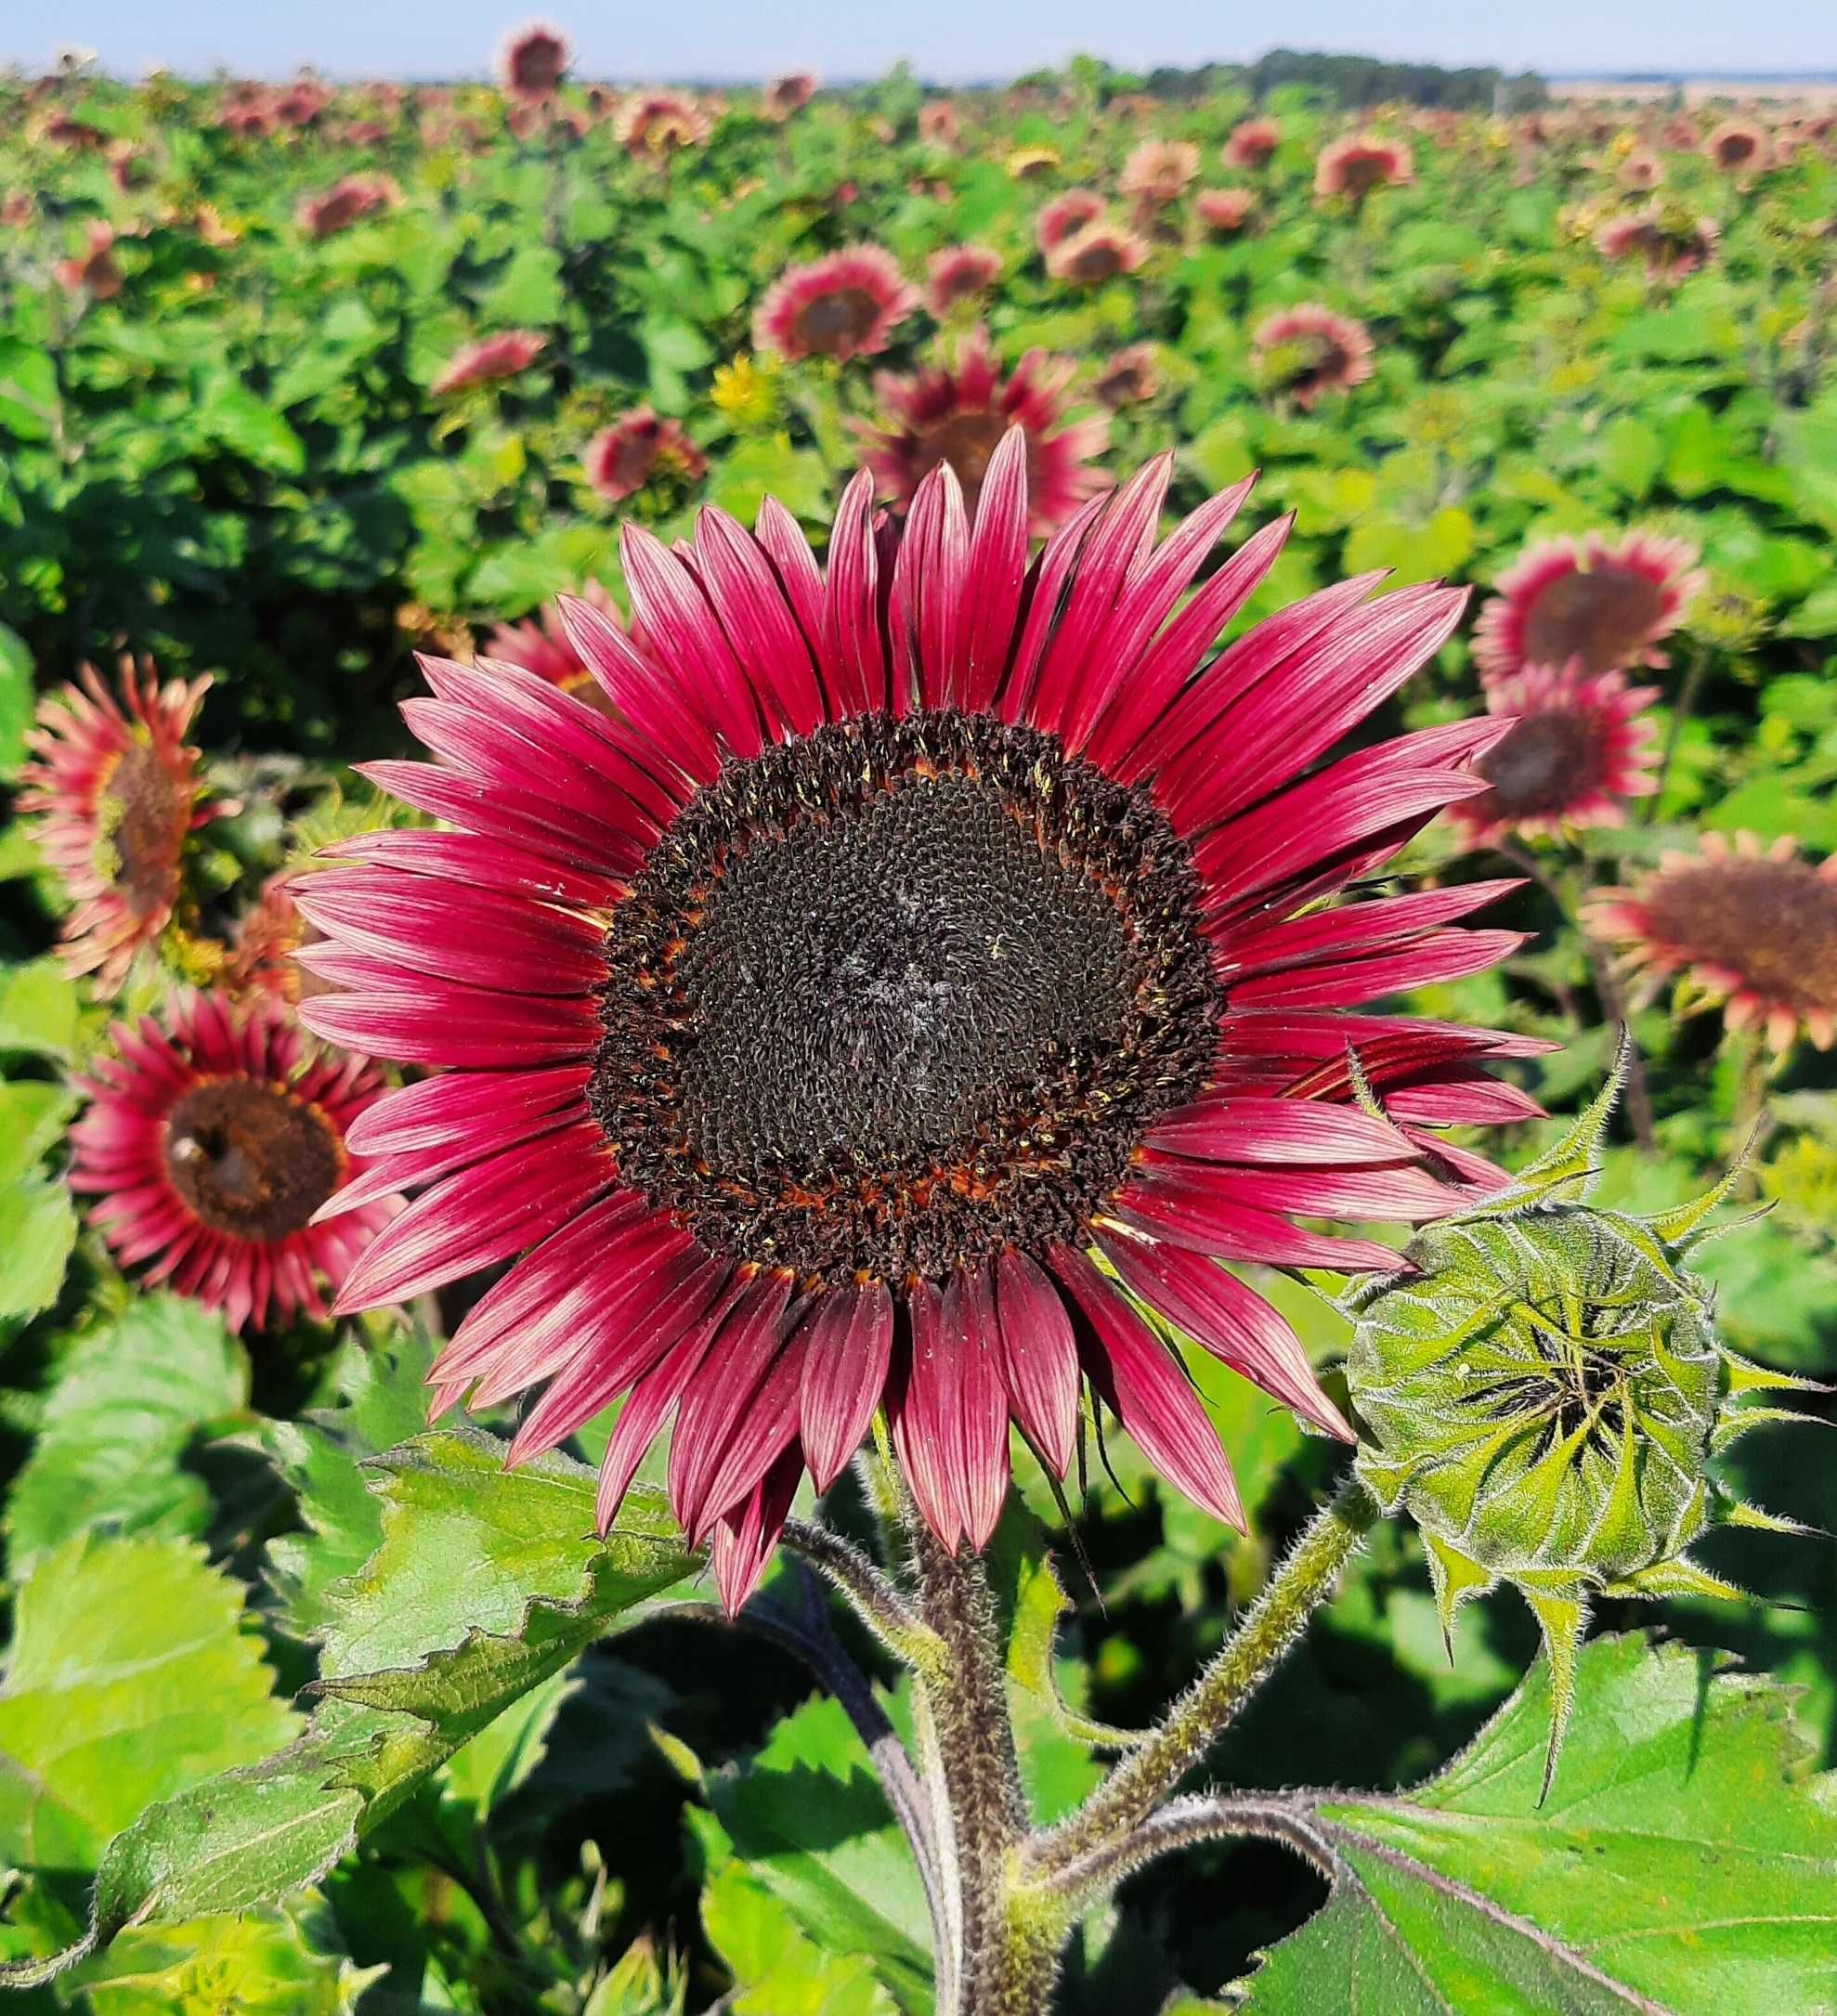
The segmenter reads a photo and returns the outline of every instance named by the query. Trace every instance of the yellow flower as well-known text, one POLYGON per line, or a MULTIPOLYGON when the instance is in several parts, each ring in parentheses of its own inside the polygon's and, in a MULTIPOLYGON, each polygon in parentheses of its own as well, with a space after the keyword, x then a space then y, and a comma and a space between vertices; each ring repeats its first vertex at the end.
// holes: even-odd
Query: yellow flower
POLYGON ((1017 181, 1031 179, 1059 165, 1061 158, 1057 150, 1044 146, 1017 149, 1007 156, 1005 164, 1010 176, 1017 181))
POLYGON ((770 423, 778 410, 778 370, 770 362, 760 366, 748 352, 737 353, 730 364, 715 368, 710 396, 711 403, 737 425, 755 427, 770 423))

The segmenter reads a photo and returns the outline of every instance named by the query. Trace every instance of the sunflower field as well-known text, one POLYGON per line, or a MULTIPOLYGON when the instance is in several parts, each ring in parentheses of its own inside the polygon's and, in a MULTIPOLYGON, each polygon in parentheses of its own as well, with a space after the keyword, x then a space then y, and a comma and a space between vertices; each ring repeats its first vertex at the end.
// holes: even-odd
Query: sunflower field
POLYGON ((1313 85, 1159 96, 1091 61, 1006 89, 612 86, 578 74, 558 30, 512 35, 489 86, 0 76, 0 1981, 20 2011, 200 2016, 1096 2016, 1643 2010, 1793 2016, 1837 2008, 1837 124, 1815 105, 1342 104, 1313 85))

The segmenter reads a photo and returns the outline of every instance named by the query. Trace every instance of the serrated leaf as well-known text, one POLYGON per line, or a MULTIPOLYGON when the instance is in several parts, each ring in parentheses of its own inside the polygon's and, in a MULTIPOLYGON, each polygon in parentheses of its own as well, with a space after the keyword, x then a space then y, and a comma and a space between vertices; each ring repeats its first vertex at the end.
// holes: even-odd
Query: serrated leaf
POLYGON ((683 1546, 659 1491, 634 1487, 614 1532, 603 1542, 592 1535, 594 1472, 555 1454, 506 1473, 502 1444, 470 1430, 423 1435, 375 1462, 375 1488, 384 1502, 382 1545, 362 1570, 327 1593, 333 1613, 323 1634, 319 1706, 298 1741, 156 1805, 113 1840, 100 1859, 87 1937, 53 1961, 33 1963, 0 1977, 25 1985, 108 1945, 124 1927, 240 1910, 319 1879, 363 1833, 395 1813, 442 1763, 506 1709, 564 1670, 592 1642, 699 1564, 683 1546))
POLYGON ((206 1565, 201 1548, 170 1538, 115 1539, 79 1534, 43 1556, 19 1596, 15 1641, 0 1704, 0 1853, 17 1865, 65 1869, 94 1869, 109 1840, 156 1801, 285 1745, 300 1725, 291 1709, 274 1697, 258 1640, 245 1628, 242 1587, 206 1565))
POLYGON ((366 1460, 416 1433, 423 1425, 426 1396, 425 1376, 437 1346, 418 1326, 384 1349, 351 1346, 334 1375, 343 1404, 309 1413, 297 1422, 276 1422, 267 1432, 279 1466, 295 1494, 303 1531, 278 1536, 267 1547, 267 1577, 287 1630, 303 1640, 314 1639, 331 1618, 326 1593, 332 1584, 360 1569, 382 1542, 383 1505, 362 1466, 366 1460))
POLYGON ((86 1528, 106 1524, 124 1531, 195 1537, 202 1532, 212 1503, 204 1479, 185 1468, 182 1462, 201 1425, 245 1406, 248 1391, 247 1361, 217 1315, 176 1295, 157 1295, 137 1302, 121 1317, 83 1335, 60 1360, 56 1383, 47 1396, 37 1437, 6 1509, 4 1525, 15 1570, 28 1567, 40 1554, 86 1528))
POLYGON ((1548 1662, 1543 1662, 1465 1752, 1435 1778, 1396 1798, 1312 1794, 1297 1801, 1335 1869, 1327 1908, 1269 1954, 1248 1985, 1247 2007, 1258 2016, 1358 2007, 1394 2016, 1445 2016, 1449 2009, 1623 2016, 1631 2009, 1709 2016, 1764 2016, 1829 2008, 1837 1993, 1837 1775, 1808 1775, 1786 1691, 1767 1681, 1716 1671, 1715 1656, 1633 1635, 1594 1641, 1578 1659, 1574 1713, 1555 1788, 1539 1806, 1550 1714, 1548 1662))

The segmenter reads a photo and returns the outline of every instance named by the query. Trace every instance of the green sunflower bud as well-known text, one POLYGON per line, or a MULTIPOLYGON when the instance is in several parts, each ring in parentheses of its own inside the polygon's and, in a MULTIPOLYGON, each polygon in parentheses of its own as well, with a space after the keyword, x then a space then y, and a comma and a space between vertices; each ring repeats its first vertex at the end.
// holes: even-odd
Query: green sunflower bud
POLYGON ((1625 1040, 1609 1084, 1572 1130, 1494 1200, 1424 1229, 1405 1252, 1411 1270, 1363 1284, 1348 1302, 1356 1324, 1346 1372, 1363 1433, 1358 1472, 1388 1511, 1405 1510, 1422 1530, 1444 1631, 1450 1637, 1461 1602, 1508 1581, 1536 1613, 1552 1661, 1553 1725, 1544 1782, 1547 1792, 1572 1697, 1575 1660, 1593 1595, 1742 1594, 1692 1561, 1686 1550, 1714 1523, 1800 1529, 1738 1499, 1713 1475, 1713 1458, 1760 1422, 1798 1416, 1746 1402, 1763 1388, 1816 1388, 1740 1359, 1717 1338, 1713 1289, 1687 1270, 1690 1253, 1712 1231, 1705 1222, 1730 1192, 1740 1165, 1707 1194, 1652 1218, 1595 1208, 1585 1203, 1602 1136, 1626 1071, 1625 1040))

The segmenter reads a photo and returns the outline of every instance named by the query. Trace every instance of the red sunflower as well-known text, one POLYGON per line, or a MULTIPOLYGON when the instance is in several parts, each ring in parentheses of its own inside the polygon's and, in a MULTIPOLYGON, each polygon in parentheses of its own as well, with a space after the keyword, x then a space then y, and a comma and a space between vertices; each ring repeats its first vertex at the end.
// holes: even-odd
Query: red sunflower
POLYGON ((568 68, 571 53, 567 39, 557 30, 542 22, 533 22, 506 37, 499 52, 497 68, 500 83, 512 97, 528 101, 546 101, 559 87, 568 68))
POLYGON ((123 1266, 140 1268, 145 1284, 160 1283, 222 1311, 231 1329, 326 1313, 320 1279, 335 1287, 401 1201, 375 1183, 347 1145, 348 1131, 384 1089, 382 1076, 365 1058, 322 1051, 304 1034, 283 1005, 262 998, 241 1008, 226 995, 187 993, 175 999, 163 1025, 151 1016, 111 1029, 116 1054, 80 1082, 92 1104, 72 1129, 71 1189, 99 1199, 89 1214, 123 1266), (316 1213, 353 1176, 330 1222, 316 1222, 316 1213))
POLYGON ((79 685, 66 685, 42 702, 26 741, 35 759, 20 770, 20 811, 41 815, 37 845, 75 905, 64 924, 59 956, 71 971, 93 974, 99 993, 117 993, 137 951, 155 943, 172 921, 183 887, 183 852, 189 833, 230 807, 207 799, 197 749, 184 740, 211 680, 159 682, 151 661, 123 658, 119 706, 92 667, 82 668, 79 685))
POLYGON ((1055 1474, 1067 1470, 1087 1385, 1171 1480, 1224 1520, 1243 1516, 1227 1459, 1153 1313, 1330 1435, 1349 1433, 1283 1319, 1219 1259, 1286 1266, 1391 1267, 1391 1251, 1301 1229, 1295 1217, 1430 1218, 1499 1177, 1429 1130, 1531 1111, 1486 1065, 1544 1045, 1354 1006, 1492 964, 1518 936, 1453 928, 1491 890, 1354 897, 1441 807, 1482 787, 1470 765, 1503 732, 1489 719, 1330 753, 1453 631, 1463 593, 1421 586, 1367 602, 1375 576, 1322 591, 1207 656, 1275 562, 1287 524, 1264 527, 1188 593, 1251 486, 1212 500, 1157 547, 1171 455, 1084 509, 1030 558, 1024 434, 1015 429, 991 461, 973 521, 946 462, 922 487, 903 527, 876 527, 870 475, 849 486, 820 567, 790 514, 768 501, 754 535, 713 509, 676 550, 628 525, 623 557, 644 648, 579 604, 567 618, 620 714, 608 722, 538 680, 424 660, 432 695, 404 711, 436 760, 367 765, 375 784, 453 826, 340 842, 347 870, 306 878, 297 899, 331 942, 301 956, 342 988, 301 1008, 316 1030, 439 1072, 376 1106, 357 1141, 384 1180, 422 1191, 352 1269, 340 1306, 368 1308, 514 1260, 458 1328, 433 1373, 436 1405, 530 1394, 512 1460, 547 1450, 623 1394, 602 1468, 599 1519, 610 1523, 645 1450, 673 1412, 669 1490, 734 1606, 755 1585, 805 1469, 827 1489, 881 1408, 919 1509, 946 1546, 986 1541, 1004 1499, 1010 1418, 1055 1474))
POLYGON ((1062 523, 1104 480, 1089 464, 1108 445, 1108 422, 1101 417, 1062 424, 1066 393, 1076 365, 1031 350, 1006 378, 989 353, 986 332, 978 328, 958 349, 954 364, 903 377, 882 372, 876 377, 875 388, 887 426, 862 428, 867 460, 882 495, 909 505, 926 476, 942 462, 949 463, 963 490, 966 507, 973 510, 997 450, 1010 427, 1020 427, 1025 437, 1032 531, 1044 534, 1062 523))
POLYGON ((1264 164, 1281 143, 1281 131, 1278 123, 1271 118, 1254 118, 1239 124, 1229 136, 1221 150, 1221 159, 1228 167, 1238 169, 1255 169, 1264 164))
POLYGON ((480 384, 497 382, 515 377, 529 368, 547 346, 548 338, 539 332, 515 329, 481 338, 460 347, 428 387, 431 397, 442 397, 480 384))
POLYGON ((1402 143, 1368 133, 1348 135, 1323 147, 1317 159, 1314 185, 1315 193, 1323 198, 1344 195, 1359 204, 1375 189, 1406 184, 1414 180, 1414 161, 1410 149, 1402 143))
POLYGON ((784 273, 761 302, 754 319, 753 346, 796 359, 814 355, 841 360, 885 350, 895 327, 918 306, 918 294, 904 281, 891 254, 872 244, 858 244, 784 273))
POLYGON ((1492 683, 1487 694, 1488 712, 1513 720, 1508 734, 1474 765, 1490 787, 1451 808, 1450 815, 1471 845, 1480 846, 1509 834, 1553 835, 1574 829, 1622 824, 1626 800, 1651 795, 1657 787, 1649 705, 1660 696, 1658 687, 1631 687, 1620 672, 1588 674, 1574 665, 1565 670, 1533 667, 1492 683))
POLYGON ((1270 315, 1258 324, 1252 336, 1254 360, 1260 380, 1270 391, 1286 395, 1306 411, 1328 393, 1346 392, 1372 378, 1373 344, 1364 325, 1317 304, 1304 303, 1270 315))
POLYGON ((1003 264, 1001 254, 991 248, 973 244, 960 244, 943 249, 932 254, 927 265, 926 307, 941 320, 960 305, 983 293, 1000 275, 1003 264))
POLYGON ((1686 969, 1700 987, 1726 1003, 1724 1019, 1730 1028, 1756 1026, 1775 1051, 1789 1049, 1802 1027, 1816 1047, 1828 1050, 1837 1039, 1837 856, 1815 865, 1800 856, 1796 840, 1784 836, 1764 850, 1753 835, 1741 831, 1731 845, 1716 833, 1702 835, 1697 853, 1669 853, 1637 889, 1605 891, 1589 903, 1585 922, 1597 936, 1624 943, 1629 964, 1658 980, 1686 969))
POLYGON ((1531 547, 1497 579, 1497 595, 1483 611, 1473 634, 1475 659, 1488 677, 1503 677, 1531 665, 1577 665, 1587 674, 1636 666, 1661 668, 1669 661, 1655 646, 1677 626, 1704 584, 1697 550, 1683 540, 1633 530, 1615 539, 1596 531, 1579 539, 1566 535, 1531 547))
POLYGON ((581 459, 590 486, 605 501, 616 502, 634 495, 661 472, 697 483, 707 470, 707 459, 674 418, 660 418, 646 405, 623 415, 592 439, 581 459))

